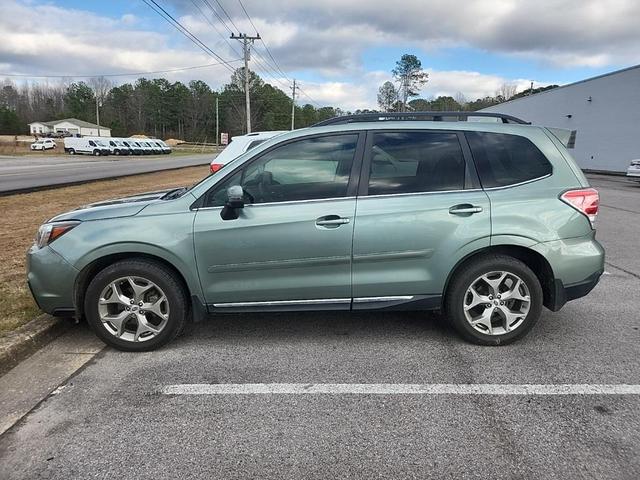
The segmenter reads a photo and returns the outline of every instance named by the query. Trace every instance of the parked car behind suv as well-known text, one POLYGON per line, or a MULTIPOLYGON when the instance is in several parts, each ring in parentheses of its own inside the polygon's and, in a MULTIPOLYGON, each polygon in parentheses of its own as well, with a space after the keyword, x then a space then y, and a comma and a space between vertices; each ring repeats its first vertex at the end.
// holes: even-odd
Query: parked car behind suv
POLYGON ((239 156, 264 142, 269 139, 282 134, 287 131, 266 131, 264 132, 253 132, 245 135, 235 136, 230 143, 226 146, 224 150, 213 159, 210 165, 210 169, 211 173, 214 173, 221 169, 227 164, 239 156))
POLYGON ((630 166, 628 167, 626 175, 632 179, 636 179, 640 181, 640 159, 636 159, 638 160, 633 160, 630 162, 630 166))
MULTIPOLYGON (((556 312, 568 301, 584 296, 596 285, 603 271, 604 251, 595 238, 594 224, 599 198, 558 138, 544 127, 507 123, 423 121, 427 114, 412 114, 414 121, 362 121, 349 117, 281 135, 264 142, 194 186, 93 204, 58 216, 40 227, 35 244, 28 253, 28 281, 38 305, 48 313, 84 315, 100 339, 117 348, 132 351, 150 350, 168 342, 182 330, 186 322, 217 312, 312 310, 441 309, 463 337, 482 346, 512 343, 532 329, 544 307, 556 312)), ((513 117, 497 116, 508 123, 513 117)))

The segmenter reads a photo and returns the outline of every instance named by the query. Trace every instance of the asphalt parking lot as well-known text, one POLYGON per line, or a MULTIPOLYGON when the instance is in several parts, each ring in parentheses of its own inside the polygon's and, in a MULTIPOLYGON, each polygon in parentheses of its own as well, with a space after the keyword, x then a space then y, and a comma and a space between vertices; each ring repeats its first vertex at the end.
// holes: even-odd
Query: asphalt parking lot
MULTIPOLYGON (((469 345, 458 338, 442 316, 411 312, 245 314, 221 316, 193 327, 187 334, 160 351, 133 355, 105 348, 15 426, 0 436, 0 478, 319 478, 591 478, 640 479, 640 394, 620 395, 622 385, 640 386, 640 253, 640 185, 621 178, 592 176, 590 181, 600 190, 602 206, 597 222, 598 237, 607 249, 606 273, 592 294, 554 313, 546 311, 535 329, 519 343, 499 348, 469 345), (282 384, 308 393, 241 393, 201 391, 199 395, 187 395, 189 384, 282 384), (406 393, 406 385, 499 385, 500 392, 406 393), (596 392, 546 395, 535 389, 522 393, 514 385, 595 386, 596 392), (342 392, 312 393, 318 384, 340 384, 342 392), (386 384, 387 393, 366 393, 370 384, 386 384)), ((82 326, 74 333, 83 338, 82 326)))

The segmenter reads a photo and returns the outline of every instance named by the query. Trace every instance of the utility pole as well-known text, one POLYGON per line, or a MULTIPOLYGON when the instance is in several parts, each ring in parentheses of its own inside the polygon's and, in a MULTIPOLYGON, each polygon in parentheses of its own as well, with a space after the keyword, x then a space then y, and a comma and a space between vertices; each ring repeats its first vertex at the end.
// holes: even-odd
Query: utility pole
POLYGON ((97 91, 95 96, 96 100, 96 123, 98 127, 98 137, 100 137, 100 127, 99 108, 99 103, 97 91))
POLYGON ((246 34, 240 34, 238 35, 232 34, 230 38, 240 40, 243 45, 244 67, 245 79, 245 90, 246 112, 246 117, 247 133, 251 133, 251 120, 250 115, 251 111, 250 106, 249 77, 249 70, 248 65, 250 53, 250 45, 256 40, 261 38, 259 34, 255 36, 249 36, 246 34))
POLYGON ((291 123, 291 130, 295 130, 295 110, 296 86, 296 81, 297 80, 293 79, 292 94, 292 102, 291 123))
POLYGON ((219 145, 219 98, 220 97, 216 96, 216 143, 216 147, 220 146, 219 145))

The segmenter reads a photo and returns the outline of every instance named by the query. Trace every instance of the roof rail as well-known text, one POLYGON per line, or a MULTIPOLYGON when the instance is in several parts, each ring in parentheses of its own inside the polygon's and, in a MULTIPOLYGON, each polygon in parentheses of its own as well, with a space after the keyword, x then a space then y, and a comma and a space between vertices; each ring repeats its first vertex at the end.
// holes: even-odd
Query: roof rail
POLYGON ((366 113, 340 116, 327 119, 312 125, 312 127, 331 125, 336 125, 360 122, 408 121, 468 121, 468 117, 485 117, 501 119, 502 123, 523 124, 529 124, 531 123, 507 114, 483 112, 463 111, 442 111, 434 112, 424 111, 422 112, 394 112, 366 113))

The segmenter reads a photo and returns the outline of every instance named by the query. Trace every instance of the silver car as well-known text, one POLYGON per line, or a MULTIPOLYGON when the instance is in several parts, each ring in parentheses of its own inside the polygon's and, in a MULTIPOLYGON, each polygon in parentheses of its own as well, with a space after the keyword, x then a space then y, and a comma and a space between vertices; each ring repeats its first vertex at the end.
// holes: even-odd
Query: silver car
POLYGON ((627 170, 627 177, 630 177, 639 181, 640 181, 640 159, 636 159, 631 161, 630 165, 627 170))

